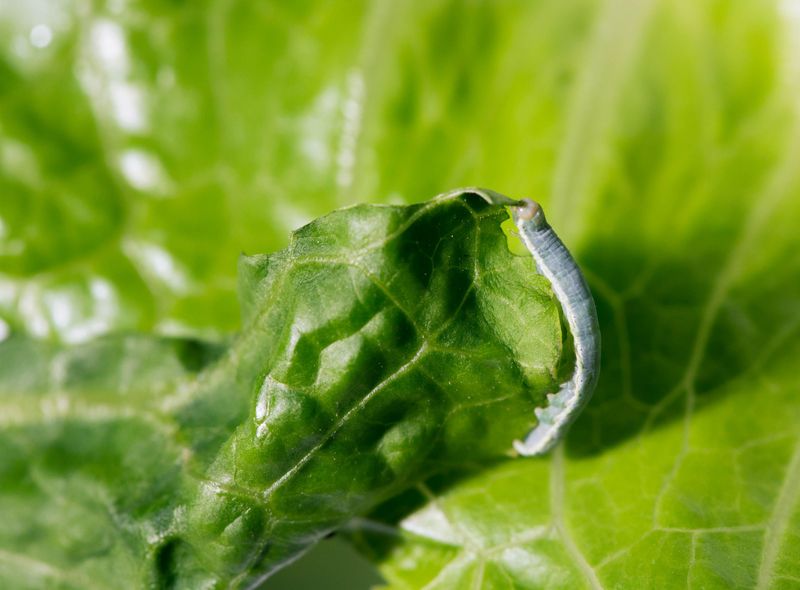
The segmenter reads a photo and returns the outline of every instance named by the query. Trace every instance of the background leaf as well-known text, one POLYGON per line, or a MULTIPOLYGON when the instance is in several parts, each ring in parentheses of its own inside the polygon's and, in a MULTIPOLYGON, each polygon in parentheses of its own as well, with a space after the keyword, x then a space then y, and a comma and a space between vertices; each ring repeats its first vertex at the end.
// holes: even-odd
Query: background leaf
POLYGON ((230 333, 236 326, 234 258, 241 251, 269 251, 284 244, 289 229, 340 204, 361 201, 417 201, 453 186, 480 184, 514 196, 535 195, 588 272, 598 303, 604 339, 603 373, 598 392, 566 444, 552 459, 510 462, 480 473, 443 477, 381 509, 374 517, 394 533, 368 547, 394 585, 416 587, 435 579, 448 557, 458 557, 446 574, 489 587, 584 584, 609 586, 796 587, 798 391, 790 367, 797 362, 798 272, 798 13, 795 2, 651 1, 489 2, 253 3, 229 0, 208 2, 4 3, 0 12, 0 328, 74 342, 111 330, 134 329, 186 335, 230 333), (418 524, 431 514, 430 497, 458 514, 469 536, 446 537, 418 524), (482 559, 464 548, 464 537, 480 549, 512 542, 513 557, 482 559), (483 517, 470 503, 519 515, 483 517))
POLYGON ((610 4, 595 30, 572 96, 560 160, 571 172, 552 188, 550 210, 576 244, 598 299, 604 343, 603 373, 596 396, 564 445, 548 459, 510 462, 478 473, 439 478, 391 502, 366 521, 355 523, 353 536, 365 552, 379 562, 391 588, 594 588, 611 587, 794 588, 800 583, 797 556, 800 522, 800 411, 797 375, 800 256, 795 228, 800 220, 796 71, 777 33, 787 18, 763 8, 673 4, 656 6, 631 72, 614 91, 613 120, 588 122, 611 98, 582 93, 599 82, 597 52, 625 42, 610 37, 627 35, 621 5, 610 4), (754 47, 745 61, 733 48, 754 47), (586 157, 603 145, 606 150, 583 163, 586 157))

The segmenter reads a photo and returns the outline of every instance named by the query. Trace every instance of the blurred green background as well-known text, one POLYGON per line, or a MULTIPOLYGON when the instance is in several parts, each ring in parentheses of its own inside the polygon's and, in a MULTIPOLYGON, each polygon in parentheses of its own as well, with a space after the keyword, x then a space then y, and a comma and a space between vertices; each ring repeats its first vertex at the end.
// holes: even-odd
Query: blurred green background
POLYGON ((333 539, 323 541, 313 548, 298 561, 271 577, 264 586, 265 590, 300 590, 322 588, 329 590, 365 590, 380 585, 381 579, 368 562, 346 543, 333 539))
MULTIPOLYGON (((13 329, 74 342, 108 330, 149 330, 172 333, 218 333, 237 329, 235 278, 237 254, 271 251, 285 244, 290 230, 323 213, 354 202, 417 202, 454 187, 477 183, 513 195, 547 195, 551 188, 559 141, 566 129, 563 111, 598 8, 595 2, 581 0, 564 7, 554 2, 283 2, 146 0, 140 1, 27 0, 0 4, 0 131, 2 138, 0 189, 0 315, 13 329)), ((628 53, 614 67, 623 71, 633 66, 625 42, 619 49, 628 53)), ((643 26, 634 14, 629 34, 643 26)))
MULTIPOLYGON (((0 0, 0 338, 12 332, 77 343, 113 330, 220 337, 237 330, 236 261, 239 253, 269 252, 285 245, 290 230, 332 209, 358 202, 416 202, 457 186, 477 184, 514 196, 533 196, 545 202, 551 219, 590 270, 599 269, 610 287, 638 295, 636 277, 652 278, 663 258, 699 256, 712 261, 734 241, 742 208, 776 168, 790 170, 776 193, 797 195, 790 156, 796 155, 799 3, 675 0, 321 1, 259 2, 231 0, 0 0)), ((375 581, 367 565, 340 541, 327 542, 271 582, 274 588, 361 588, 375 581)), ((778 225, 775 231, 786 237, 793 229, 778 225)), ((659 327, 669 335, 672 318, 659 327)))

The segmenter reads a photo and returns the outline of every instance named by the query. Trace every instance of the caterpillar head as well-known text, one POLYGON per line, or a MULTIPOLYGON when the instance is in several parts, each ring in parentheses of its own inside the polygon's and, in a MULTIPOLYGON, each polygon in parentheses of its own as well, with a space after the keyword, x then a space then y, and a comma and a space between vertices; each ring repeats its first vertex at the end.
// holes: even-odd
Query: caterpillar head
POLYGON ((546 226, 546 219, 542 207, 535 201, 526 198, 519 201, 513 208, 513 213, 515 221, 530 224, 537 228, 546 226))

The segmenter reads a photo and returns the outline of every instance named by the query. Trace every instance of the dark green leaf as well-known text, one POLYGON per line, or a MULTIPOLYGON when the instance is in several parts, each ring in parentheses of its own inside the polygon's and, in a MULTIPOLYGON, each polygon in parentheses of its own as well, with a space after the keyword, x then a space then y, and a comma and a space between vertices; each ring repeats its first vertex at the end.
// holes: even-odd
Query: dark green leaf
POLYGON ((286 251, 242 259, 241 279, 247 326, 220 359, 218 349, 194 342, 112 338, 64 350, 14 337, 0 347, 4 368, 0 378, 6 415, 0 433, 4 446, 0 504, 13 525, 0 533, 0 580, 13 587, 101 587, 120 575, 126 586, 149 585, 185 588, 248 586, 351 518, 435 472, 510 454, 511 442, 536 424, 533 409, 554 384, 561 348, 560 316, 547 283, 535 274, 532 259, 511 254, 500 223, 508 216, 492 195, 453 193, 422 205, 407 207, 359 206, 331 214, 295 232, 286 251))

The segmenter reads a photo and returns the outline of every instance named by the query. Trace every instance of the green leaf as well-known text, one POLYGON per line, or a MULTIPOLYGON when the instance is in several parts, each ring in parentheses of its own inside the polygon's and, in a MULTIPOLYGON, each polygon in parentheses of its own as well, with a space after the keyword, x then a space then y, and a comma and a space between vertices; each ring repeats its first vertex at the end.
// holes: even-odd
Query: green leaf
POLYGON ((403 207, 359 206, 328 215, 294 233, 289 247, 275 254, 243 258, 241 276, 246 326, 227 350, 192 342, 110 337, 87 345, 60 348, 14 337, 0 346, 4 415, 0 436, 4 448, 0 465, 0 507, 14 524, 0 532, 0 581, 10 587, 103 587, 119 575, 129 587, 244 587, 261 579, 351 518, 433 473, 511 454, 511 442, 535 425, 534 409, 554 385, 562 340, 558 307, 545 280, 535 274, 532 258, 512 255, 500 223, 507 217, 501 197, 480 191, 457 191, 422 205, 403 207))
POLYGON ((162 538, 169 532, 180 494, 183 471, 191 452, 174 420, 161 410, 162 401, 184 379, 193 379, 200 368, 219 355, 219 349, 196 342, 135 336, 106 338, 68 349, 15 336, 0 344, 0 479, 0 517, 4 525, 0 531, 0 585, 9 588, 81 588, 142 587, 152 573, 162 538))
MULTIPOLYGON (((135 329, 184 334, 231 332, 237 329, 235 257, 242 251, 269 252, 285 245, 289 230, 342 205, 364 200, 336 180, 341 173, 337 158, 350 85, 348 76, 358 39, 340 33, 342 23, 358 27, 363 19, 358 1, 345 7, 208 1, 187 3, 159 0, 131 3, 37 0, 30 2, 2 2, 0 16, 0 317, 16 330, 75 343, 109 331, 135 329)), ((425 199, 451 186, 439 186, 418 198, 425 199)))
POLYGON ((604 347, 600 384, 590 405, 552 458, 505 461, 489 468, 440 476, 386 503, 367 518, 353 523, 351 538, 380 566, 389 588, 485 588, 796 588, 800 582, 800 384, 797 369, 800 358, 800 252, 797 229, 800 224, 800 118, 797 99, 796 45, 786 45, 791 16, 763 4, 661 3, 645 14, 624 2, 605 5, 585 50, 566 112, 567 130, 560 144, 553 189, 544 204, 553 225, 574 246, 597 297, 604 347), (620 61, 619 51, 635 51, 636 60, 620 61), (640 18, 644 32, 633 33, 630 20, 640 18), (745 61, 739 51, 743 45, 754 48, 745 61))
MULTIPOLYGON (((636 0, 457 2, 249 2, 245 0, 98 2, 28 0, 0 5, 0 330, 74 342, 117 329, 215 336, 237 328, 235 256, 283 247, 289 229, 339 205, 365 201, 416 201, 453 186, 481 185, 543 201, 548 217, 591 276, 602 322, 604 353, 601 387, 557 459, 508 462, 464 477, 445 476, 427 485, 434 498, 466 507, 461 516, 475 543, 496 547, 505 532, 535 535, 560 504, 562 527, 549 546, 534 543, 519 561, 559 583, 571 579, 617 587, 792 587, 797 585, 797 403, 791 366, 797 364, 798 187, 797 10, 793 0, 636 0), (461 488, 487 490, 486 498, 461 497, 461 488), (493 485, 506 472, 515 482, 493 485), (519 512, 512 505, 531 495, 519 512)), ((255 394, 242 384, 226 399, 207 391, 181 423, 202 474, 247 414, 255 394)), ((398 537, 377 556, 397 587, 437 577, 445 544, 398 537)), ((447 572, 499 587, 525 583, 510 570, 454 547, 461 560, 447 572)), ((396 532, 408 527, 425 496, 413 491, 374 516, 396 532)), ((257 317, 258 293, 242 290, 248 325, 257 317)), ((158 554, 167 566, 182 555, 179 542, 158 554)), ((253 259, 241 282, 259 284, 259 260, 253 259)))

